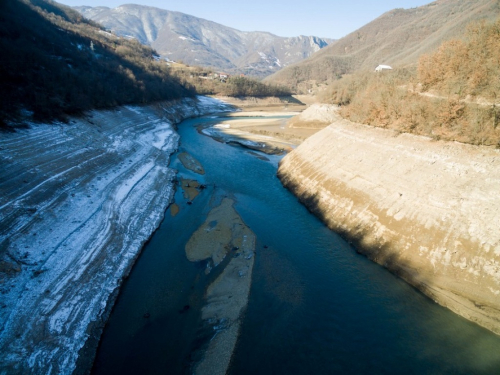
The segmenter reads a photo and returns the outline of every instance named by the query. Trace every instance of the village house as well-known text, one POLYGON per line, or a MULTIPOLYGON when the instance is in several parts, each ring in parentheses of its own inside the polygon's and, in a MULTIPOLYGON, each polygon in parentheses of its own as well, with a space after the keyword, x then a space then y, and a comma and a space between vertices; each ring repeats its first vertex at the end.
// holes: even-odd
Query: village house
POLYGON ((375 68, 375 72, 380 72, 384 70, 390 70, 394 69, 390 66, 386 65, 379 65, 375 68))
POLYGON ((221 82, 227 82, 225 81, 229 78, 229 74, 221 72, 219 73, 218 74, 219 78, 221 82))

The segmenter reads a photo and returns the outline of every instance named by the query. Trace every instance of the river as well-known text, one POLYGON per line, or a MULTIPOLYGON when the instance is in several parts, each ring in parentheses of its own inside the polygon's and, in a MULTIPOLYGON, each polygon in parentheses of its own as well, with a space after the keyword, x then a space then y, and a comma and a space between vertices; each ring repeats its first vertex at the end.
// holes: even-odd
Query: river
POLYGON ((161 226, 147 244, 124 285, 103 334, 93 369, 93 374, 183 374, 192 372, 214 334, 213 327, 203 323, 201 315, 207 286, 218 275, 213 272, 206 274, 206 262, 191 262, 186 258, 185 247, 192 234, 202 225, 211 209, 225 197, 233 199, 235 210, 256 236, 255 259, 248 305, 241 320, 240 333, 228 370, 229 374, 491 374, 500 374, 500 338, 438 305, 386 270, 357 253, 348 243, 327 228, 304 208, 291 193, 282 187, 275 174, 280 156, 259 157, 243 148, 220 143, 197 132, 196 126, 217 122, 213 117, 186 120, 178 126, 181 139, 180 152, 186 151, 200 161, 206 171, 203 176, 184 168, 175 155, 170 165, 179 170, 179 178, 194 179, 207 185, 192 202, 183 197, 183 192, 178 188, 175 199, 181 210, 174 218, 168 210, 161 226))

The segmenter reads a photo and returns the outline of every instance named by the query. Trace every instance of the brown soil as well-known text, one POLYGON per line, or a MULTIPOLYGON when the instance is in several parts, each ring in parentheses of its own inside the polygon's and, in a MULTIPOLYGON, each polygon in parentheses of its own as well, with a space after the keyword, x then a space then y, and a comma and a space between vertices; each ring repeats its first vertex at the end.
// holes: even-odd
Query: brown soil
POLYGON ((184 179, 180 178, 181 188, 183 189, 184 197, 184 198, 190 200, 188 201, 193 201, 199 194, 201 185, 198 181, 190 179, 184 179))
MULTIPOLYGON (((230 137, 235 137, 260 143, 265 145, 262 149, 258 148, 253 149, 271 154, 275 154, 277 149, 287 153, 294 147, 300 144, 306 139, 328 125, 323 122, 318 126, 297 126, 297 119, 302 111, 306 110, 310 104, 314 103, 314 97, 304 95, 295 97, 296 103, 289 103, 281 101, 277 98, 266 98, 262 99, 256 98, 239 99, 235 98, 223 98, 223 100, 237 107, 240 111, 228 114, 226 119, 220 123, 230 125, 230 129, 221 129, 220 132, 230 137), (274 118, 278 116, 294 116, 291 118, 274 118), (250 119, 244 119, 240 117, 254 117, 250 119)), ((221 142, 225 139, 219 139, 221 142)))
POLYGON ((175 217, 180 211, 180 206, 175 203, 173 203, 170 207, 170 213, 172 217, 175 217))

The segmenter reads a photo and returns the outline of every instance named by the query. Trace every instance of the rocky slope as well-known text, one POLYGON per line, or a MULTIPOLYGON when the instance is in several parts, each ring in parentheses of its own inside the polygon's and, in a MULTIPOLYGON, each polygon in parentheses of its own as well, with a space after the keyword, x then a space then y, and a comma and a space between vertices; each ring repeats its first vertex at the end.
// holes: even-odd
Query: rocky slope
POLYGON ((497 196, 500 182, 500 150, 428 139, 424 137, 397 133, 350 122, 339 119, 307 140, 282 160, 278 174, 284 185, 297 195, 301 201, 333 230, 351 240, 361 252, 406 280, 440 304, 500 335, 500 233, 497 228, 500 221, 500 201, 497 196))
POLYGON ((134 37, 143 43, 151 46, 162 56, 175 61, 181 60, 187 64, 217 68, 225 70, 229 73, 242 73, 255 76, 264 76, 275 72, 283 67, 300 61, 329 44, 332 40, 309 36, 302 36, 287 38, 278 36, 265 32, 245 32, 233 29, 219 24, 182 13, 144 6, 129 4, 111 9, 107 7, 74 7, 84 16, 100 23, 118 35, 134 37))
POLYGON ((338 114, 338 106, 334 105, 314 103, 298 115, 291 118, 288 122, 288 126, 291 128, 305 128, 322 129, 330 124, 340 118, 338 114))
POLYGON ((303 92, 313 88, 320 84, 337 79, 344 74, 348 74, 360 69, 367 70, 373 70, 380 64, 387 64, 397 66, 416 63, 419 57, 423 54, 435 50, 443 41, 463 35, 466 25, 473 21, 482 19, 489 20, 495 20, 500 14, 500 6, 497 0, 466 0, 462 1, 446 0, 438 0, 427 5, 408 9, 400 8, 387 12, 368 24, 333 43, 307 59, 284 69, 266 78, 271 82, 288 86, 303 92))
POLYGON ((184 118, 228 109, 221 101, 201 97, 197 100, 190 99, 148 107, 120 107, 114 110, 90 112, 85 118, 74 118, 67 124, 37 124, 14 133, 0 133, 0 285, 1 298, 0 319, 0 373, 70 374, 76 369, 78 357, 93 356, 92 351, 123 277, 128 273, 142 246, 159 224, 173 194, 175 171, 168 167, 170 154, 178 147, 178 136, 172 125, 184 118))

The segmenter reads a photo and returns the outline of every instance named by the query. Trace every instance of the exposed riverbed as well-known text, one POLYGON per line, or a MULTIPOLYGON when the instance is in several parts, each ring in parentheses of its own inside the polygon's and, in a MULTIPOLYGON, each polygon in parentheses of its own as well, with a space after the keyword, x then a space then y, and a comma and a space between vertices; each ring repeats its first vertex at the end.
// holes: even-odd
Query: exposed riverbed
POLYGON ((104 323, 124 277, 129 271, 143 246, 161 222, 166 208, 174 194, 175 171, 168 167, 171 154, 177 150, 179 137, 174 129, 175 124, 188 117, 228 110, 227 104, 211 98, 201 97, 144 106, 125 106, 107 110, 88 112, 85 116, 70 119, 69 123, 35 124, 15 132, 0 132, 0 374, 72 374, 75 369, 85 368, 87 359, 92 358, 104 323))
POLYGON ((281 156, 269 155, 216 141, 198 132, 198 126, 221 123, 221 118, 187 120, 179 126, 181 160, 174 158, 170 166, 179 170, 179 184, 175 197, 175 205, 144 249, 122 290, 104 333, 93 371, 97 374, 165 374, 202 373, 259 374, 359 373, 494 374, 500 372, 500 338, 434 303, 404 282, 362 256, 305 209, 290 192, 283 188, 276 176, 277 165, 281 156), (231 262, 242 259, 253 262, 232 281, 236 298, 231 292, 213 292, 231 268, 231 262), (215 294, 240 301, 222 308, 214 320, 212 308, 215 294), (192 249, 204 242, 213 243, 215 237, 226 253, 192 249), (250 247, 242 246, 243 236, 255 236, 250 247), (220 225, 221 236, 210 237, 220 225))

